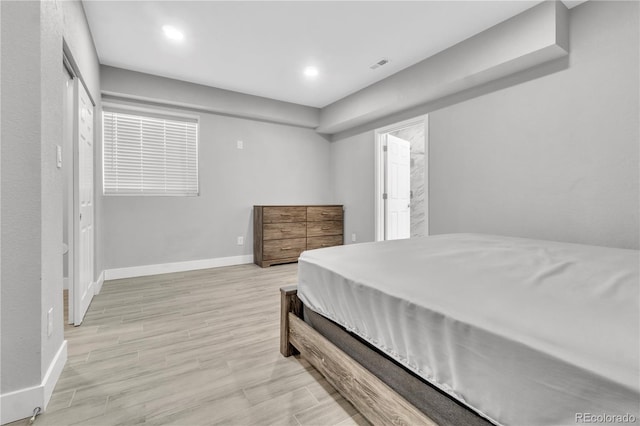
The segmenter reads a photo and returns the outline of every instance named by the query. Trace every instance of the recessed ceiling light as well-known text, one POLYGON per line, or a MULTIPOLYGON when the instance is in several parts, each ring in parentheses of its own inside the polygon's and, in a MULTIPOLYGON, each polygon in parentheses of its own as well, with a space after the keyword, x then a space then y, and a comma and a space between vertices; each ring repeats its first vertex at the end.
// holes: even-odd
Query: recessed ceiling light
POLYGON ((304 69, 304 75, 310 78, 313 78, 318 76, 319 72, 317 68, 312 66, 309 66, 304 69))
POLYGON ((172 40, 176 40, 178 41, 183 39, 184 35, 181 31, 174 27, 169 25, 164 25, 162 28, 164 33, 166 37, 172 40))

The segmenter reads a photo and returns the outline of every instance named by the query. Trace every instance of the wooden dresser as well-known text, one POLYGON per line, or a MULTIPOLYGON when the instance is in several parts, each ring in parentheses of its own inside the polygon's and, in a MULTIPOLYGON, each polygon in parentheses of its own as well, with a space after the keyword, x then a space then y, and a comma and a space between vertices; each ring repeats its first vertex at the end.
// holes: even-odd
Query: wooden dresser
POLYGON ((295 206, 254 206, 254 263, 262 267, 270 266, 276 264, 295 262, 303 251, 343 244, 343 205, 297 205, 295 206))

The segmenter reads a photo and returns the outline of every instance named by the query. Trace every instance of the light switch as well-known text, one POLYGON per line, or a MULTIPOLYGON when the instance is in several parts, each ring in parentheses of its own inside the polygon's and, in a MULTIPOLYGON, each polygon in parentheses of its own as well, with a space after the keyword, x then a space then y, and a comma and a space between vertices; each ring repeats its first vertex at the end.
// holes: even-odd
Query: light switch
POLYGON ((237 140, 237 149, 243 149, 243 141, 241 140, 237 140))
POLYGON ((52 335, 53 327, 53 308, 50 308, 47 313, 47 336, 51 336, 52 335))
POLYGON ((56 152, 57 168, 61 168, 62 166, 62 149, 60 145, 56 145, 56 152))

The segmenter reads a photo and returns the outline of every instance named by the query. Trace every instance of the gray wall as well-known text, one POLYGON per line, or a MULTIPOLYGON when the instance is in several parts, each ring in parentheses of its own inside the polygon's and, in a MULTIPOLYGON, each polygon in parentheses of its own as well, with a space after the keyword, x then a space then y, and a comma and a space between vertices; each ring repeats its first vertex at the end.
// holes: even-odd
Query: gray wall
POLYGON ((484 232, 621 247, 638 247, 639 224, 638 213, 638 127, 638 53, 638 2, 607 2, 589 1, 570 10, 570 54, 568 60, 562 59, 452 97, 447 97, 405 113, 373 123, 354 135, 352 131, 337 135, 332 145, 333 171, 336 184, 336 201, 347 205, 346 226, 363 228, 361 241, 374 241, 374 214, 373 207, 374 133, 368 130, 429 112, 429 212, 431 233, 460 232, 484 232))
POLYGON ((2 295, 1 354, 2 369, 0 392, 4 394, 40 384, 55 355, 63 343, 62 262, 62 170, 56 168, 55 145, 62 145, 62 68, 63 34, 74 57, 89 81, 99 82, 97 62, 80 3, 34 2, 5 2, 0 3, 2 40, 1 105, 3 112, 1 126, 2 147, 0 192, 3 200, 1 222, 2 295), (52 307, 54 315, 52 336, 47 335, 47 312, 52 307))
POLYGON ((351 234, 356 232, 357 242, 375 241, 374 214, 374 137, 373 131, 336 141, 331 144, 331 170, 333 174, 335 201, 345 206, 345 217, 344 221, 345 243, 351 243, 351 234))
MULTIPOLYGON (((105 269, 110 269, 253 254, 252 205, 257 204, 333 203, 330 167, 330 143, 314 130, 201 112, 185 112, 200 115, 199 142, 199 171, 200 193, 199 197, 134 197, 97 195, 102 200, 104 211, 104 235, 102 241, 105 269), (245 246, 238 246, 236 240, 239 235, 245 237, 245 246), (237 149, 236 140, 243 140, 244 149, 237 149)), ((127 87, 127 72, 104 74, 105 86, 122 90, 127 87)), ((173 79, 176 90, 170 97, 174 100, 181 98, 180 85, 173 79)), ((154 78, 148 80, 145 84, 156 84, 154 78)), ((132 72, 138 82, 141 74, 132 72)))
POLYGON ((40 56, 40 5, 35 2, 20 3, 12 2, 1 2, 2 62, 1 80, 2 90, 1 107, 3 112, 1 125, 2 151, 1 181, 2 204, 1 225, 2 243, 1 334, 1 359, 2 371, 0 390, 1 394, 41 383, 41 315, 33 314, 41 312, 42 289, 40 279, 42 262, 41 152, 42 130, 40 124, 41 117, 40 56))
POLYGON ((571 10, 569 69, 455 105, 430 114, 430 233, 467 232, 484 232, 638 249, 638 217, 639 65, 638 2, 600 2, 590 1, 571 10))
POLYGON ((62 16, 54 2, 42 2, 40 6, 41 10, 40 53, 40 145, 40 186, 39 190, 41 214, 40 220, 41 244, 40 256, 41 260, 40 280, 38 284, 41 288, 40 321, 41 353, 41 382, 63 341, 62 264, 62 250, 63 174, 56 164, 56 145, 62 146, 63 112, 62 103, 62 68, 60 62, 62 39, 62 16), (48 320, 47 315, 49 309, 53 309, 53 320, 55 325, 49 337, 47 331, 48 320))

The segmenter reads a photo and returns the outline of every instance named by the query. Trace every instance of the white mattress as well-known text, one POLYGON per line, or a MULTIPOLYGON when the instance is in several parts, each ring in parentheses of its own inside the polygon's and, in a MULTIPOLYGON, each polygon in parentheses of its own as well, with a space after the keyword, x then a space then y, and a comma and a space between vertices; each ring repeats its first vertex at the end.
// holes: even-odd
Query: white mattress
POLYGON ((632 415, 640 422, 639 319, 639 251, 474 234, 452 234, 421 238, 341 246, 304 252, 299 259, 299 296, 306 306, 360 336, 420 376, 447 392, 496 424, 509 425, 576 425, 580 415, 605 416, 632 415))

